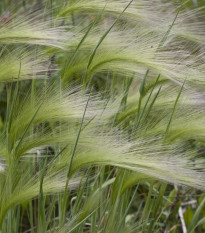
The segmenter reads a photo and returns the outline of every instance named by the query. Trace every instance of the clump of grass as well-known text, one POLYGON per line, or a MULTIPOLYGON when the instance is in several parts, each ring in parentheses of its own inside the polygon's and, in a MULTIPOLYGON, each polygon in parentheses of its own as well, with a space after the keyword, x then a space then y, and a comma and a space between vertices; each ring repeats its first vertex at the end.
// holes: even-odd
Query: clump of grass
MULTIPOLYGON (((170 232, 174 229, 191 232, 195 229, 202 233, 204 218, 202 211, 204 204, 203 193, 200 200, 194 199, 199 206, 183 207, 181 201, 188 199, 186 195, 191 189, 194 194, 205 190, 204 157, 204 71, 204 20, 201 14, 202 8, 191 9, 185 4, 177 5, 168 0, 164 5, 161 1, 92 1, 73 1, 66 3, 55 0, 40 4, 41 11, 33 12, 35 1, 22 2, 22 7, 13 10, 11 15, 1 21, 0 30, 0 40, 1 52, 0 57, 1 105, 0 146, 0 233, 25 232, 93 232, 113 233, 118 232, 170 232), (197 213, 191 218, 186 216, 197 207, 197 213), (29 5, 31 13, 25 12, 29 5)), ((1 10, 8 6, 5 0, 1 10)))

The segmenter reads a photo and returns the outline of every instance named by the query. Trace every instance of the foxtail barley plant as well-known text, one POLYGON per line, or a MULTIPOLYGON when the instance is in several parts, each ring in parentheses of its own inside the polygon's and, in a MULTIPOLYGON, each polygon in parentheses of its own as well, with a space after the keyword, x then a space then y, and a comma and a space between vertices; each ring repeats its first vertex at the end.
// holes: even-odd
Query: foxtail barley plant
POLYGON ((203 1, 122 0, 32 0, 24 1, 2 0, 0 4, 0 139, 0 233, 7 233, 65 233, 88 233, 163 232, 188 233, 205 231, 204 191, 205 187, 205 19, 205 5, 203 1))

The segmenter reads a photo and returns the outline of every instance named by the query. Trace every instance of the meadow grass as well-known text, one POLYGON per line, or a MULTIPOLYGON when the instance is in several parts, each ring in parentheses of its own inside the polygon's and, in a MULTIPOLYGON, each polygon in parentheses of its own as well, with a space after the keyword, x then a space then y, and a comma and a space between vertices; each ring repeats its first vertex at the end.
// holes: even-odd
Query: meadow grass
POLYGON ((44 0, 32 0, 24 1, 2 0, 0 6, 0 139, 0 233, 42 233, 47 232, 54 233, 132 233, 172 232, 179 233, 205 232, 204 194, 205 186, 205 148, 204 142, 205 132, 205 58, 204 54, 205 30, 204 5, 203 1, 183 1, 113 0, 109 1, 99 0, 44 0))

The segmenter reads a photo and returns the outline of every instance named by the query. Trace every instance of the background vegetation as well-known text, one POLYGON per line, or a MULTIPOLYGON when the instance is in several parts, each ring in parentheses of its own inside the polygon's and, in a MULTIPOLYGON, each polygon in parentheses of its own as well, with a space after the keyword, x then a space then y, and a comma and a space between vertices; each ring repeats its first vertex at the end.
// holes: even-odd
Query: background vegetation
POLYGON ((137 232, 150 233, 155 232, 196 233, 205 232, 205 97, 205 2, 201 0, 131 0, 18 0, 0 0, 0 180, 0 233, 48 232, 63 233, 125 233, 137 232))

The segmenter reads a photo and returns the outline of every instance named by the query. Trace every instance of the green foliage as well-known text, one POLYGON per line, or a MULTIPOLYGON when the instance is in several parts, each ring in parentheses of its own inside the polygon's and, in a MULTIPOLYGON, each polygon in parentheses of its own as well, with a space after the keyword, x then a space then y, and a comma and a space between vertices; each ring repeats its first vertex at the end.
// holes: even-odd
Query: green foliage
POLYGON ((205 176, 204 169, 205 139, 205 89, 204 84, 205 66, 204 47, 205 29, 204 9, 202 1, 161 1, 135 0, 131 1, 77 0, 66 1, 62 0, 35 0, 21 1, 3 0, 0 4, 0 135, 0 233, 29 232, 87 233, 176 232, 203 232, 205 220, 204 204, 205 176))

